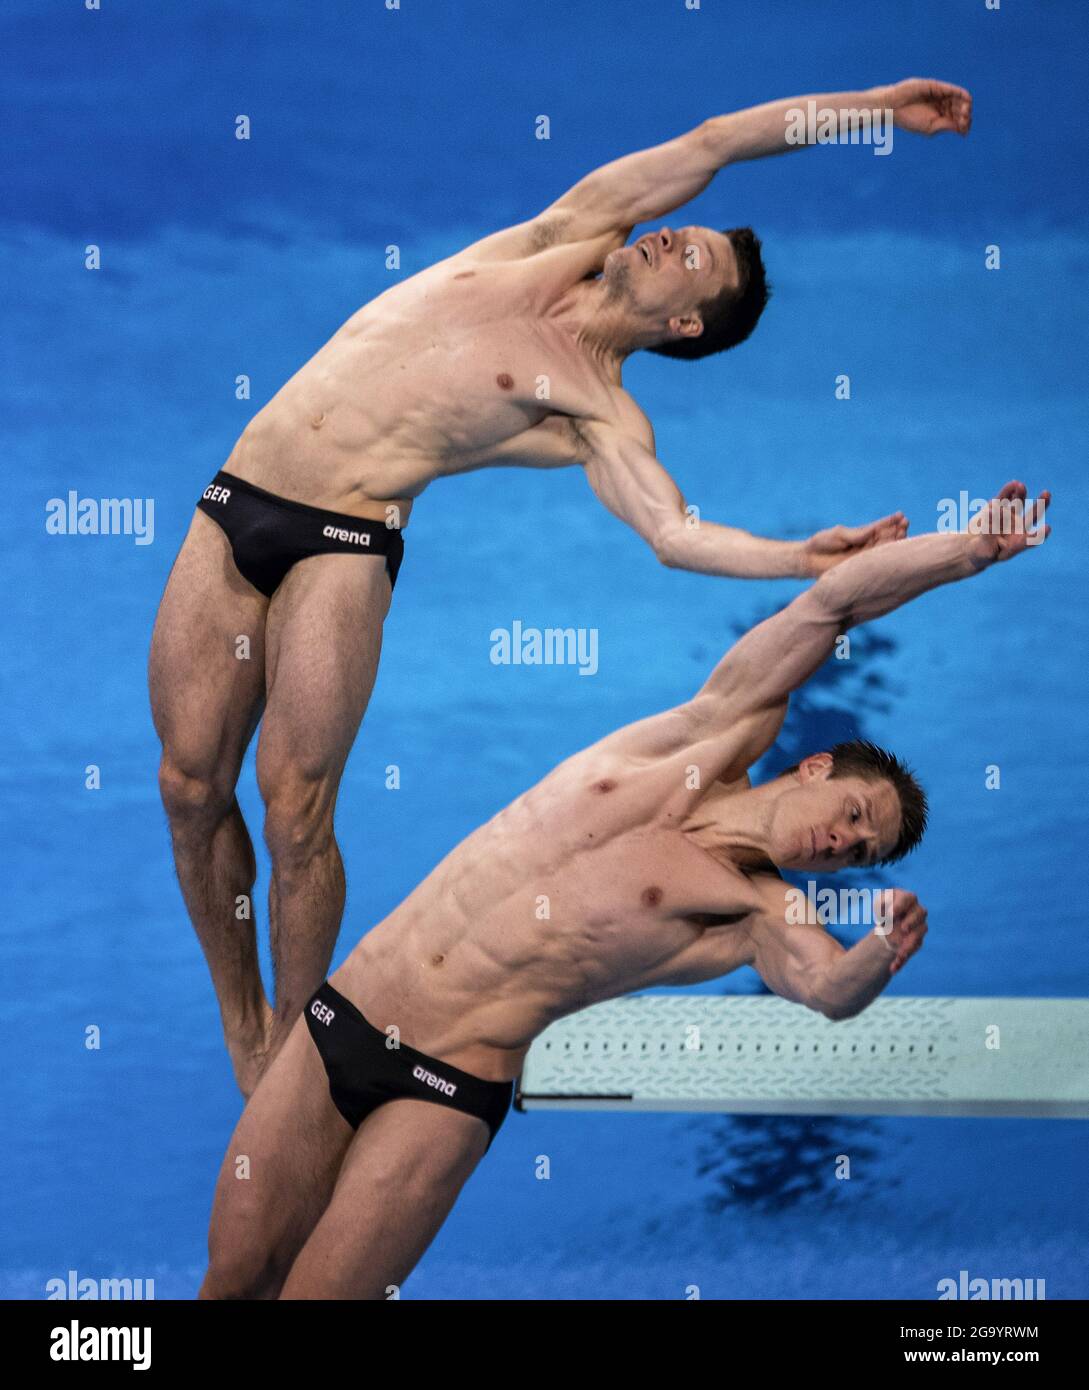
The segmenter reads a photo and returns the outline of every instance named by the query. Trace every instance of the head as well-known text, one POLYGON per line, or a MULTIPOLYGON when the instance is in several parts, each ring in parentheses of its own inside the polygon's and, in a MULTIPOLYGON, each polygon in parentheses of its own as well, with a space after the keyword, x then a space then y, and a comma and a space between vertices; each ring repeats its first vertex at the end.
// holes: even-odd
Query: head
POLYGON ((602 275, 610 303, 621 303, 636 321, 634 326, 646 340, 642 344, 658 354, 680 358, 699 358, 730 348, 745 340, 755 327, 770 294, 760 253, 760 243, 750 228, 737 228, 723 232, 692 225, 675 232, 665 226, 608 255, 602 275))
POLYGON ((814 754, 779 775, 783 787, 773 806, 770 839, 770 857, 780 868, 825 873, 851 867, 867 867, 899 861, 919 843, 927 827, 927 797, 911 772, 895 756, 866 741, 837 744, 831 751, 814 754))

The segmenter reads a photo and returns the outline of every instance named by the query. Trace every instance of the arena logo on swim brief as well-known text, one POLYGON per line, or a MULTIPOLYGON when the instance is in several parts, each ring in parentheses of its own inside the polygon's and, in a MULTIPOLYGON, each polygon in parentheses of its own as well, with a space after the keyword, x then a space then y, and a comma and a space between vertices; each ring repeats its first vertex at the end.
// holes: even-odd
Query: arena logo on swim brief
POLYGON ((421 1066, 417 1065, 413 1070, 413 1076, 432 1088, 441 1090, 446 1095, 452 1097, 456 1092, 457 1088, 456 1084, 444 1080, 421 1066))
POLYGON ((369 547, 371 543, 371 537, 369 533, 335 527, 331 525, 325 525, 322 535, 326 538, 369 547))
POLYGON ((940 1279, 936 1286, 938 1301, 949 1300, 1007 1300, 1046 1301, 1045 1280, 1041 1278, 999 1278, 969 1277, 968 1271, 961 1269, 958 1279, 947 1277, 940 1279))
POLYGON ((521 620, 514 620, 510 629, 494 628, 489 635, 491 645, 490 660, 493 665, 576 665, 580 677, 596 674, 598 667, 598 628, 539 628, 523 625, 521 620))
POLYGON ((133 535, 137 545, 148 545, 154 541, 154 498, 80 498, 75 489, 70 489, 66 499, 52 498, 46 502, 46 532, 53 535, 133 535))
POLYGON ((1006 498, 993 499, 969 498, 968 491, 962 489, 956 498, 950 497, 939 499, 937 506, 938 519, 935 530, 942 533, 967 532, 971 521, 989 507, 998 509, 999 534, 1008 535, 1022 530, 1026 531, 1026 544, 1032 546, 1041 543, 1045 537, 1044 524, 1046 508, 1040 499, 1026 498, 1023 507, 1023 519, 1019 524, 1014 499, 1006 498))
POLYGON ((872 145, 874 155, 886 155, 892 152, 894 137, 894 112, 887 108, 818 108, 815 100, 809 100, 804 107, 791 107, 786 112, 786 127, 785 140, 788 145, 855 144, 872 145))

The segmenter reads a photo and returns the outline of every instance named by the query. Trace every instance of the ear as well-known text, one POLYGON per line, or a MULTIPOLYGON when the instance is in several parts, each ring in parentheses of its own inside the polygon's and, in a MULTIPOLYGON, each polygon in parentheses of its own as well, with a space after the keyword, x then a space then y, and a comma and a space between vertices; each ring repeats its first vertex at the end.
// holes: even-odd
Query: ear
POLYGON ((704 325, 698 313, 684 316, 673 316, 668 321, 668 329, 672 337, 695 338, 702 334, 704 325))
POLYGON ((826 780, 831 774, 833 767, 833 759, 831 753, 823 752, 811 755, 799 763, 798 772, 799 779, 804 783, 811 780, 826 780))

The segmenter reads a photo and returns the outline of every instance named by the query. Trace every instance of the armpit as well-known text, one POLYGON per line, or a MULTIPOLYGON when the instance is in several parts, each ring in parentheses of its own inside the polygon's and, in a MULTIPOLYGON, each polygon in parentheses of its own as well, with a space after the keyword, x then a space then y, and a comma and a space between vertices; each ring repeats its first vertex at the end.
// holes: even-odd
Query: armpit
POLYGON ((563 423, 560 427, 576 461, 581 464, 587 463, 593 452, 592 446, 579 421, 573 417, 552 417, 562 419, 563 423))
POLYGON ((570 215, 551 213, 538 217, 534 222, 530 238, 532 251, 537 252, 544 250, 562 241, 570 222, 570 215))

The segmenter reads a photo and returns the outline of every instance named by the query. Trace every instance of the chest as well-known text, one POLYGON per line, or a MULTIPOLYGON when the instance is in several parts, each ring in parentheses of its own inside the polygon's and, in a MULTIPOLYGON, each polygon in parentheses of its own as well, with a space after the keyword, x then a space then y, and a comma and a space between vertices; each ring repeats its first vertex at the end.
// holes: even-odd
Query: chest
POLYGON ((464 459, 510 440, 553 416, 597 416, 611 408, 611 390, 571 336, 549 321, 532 295, 522 292, 519 277, 496 267, 456 273, 442 267, 399 288, 397 299, 375 301, 355 338, 361 349, 360 367, 376 366, 376 385, 397 405, 403 419, 431 432, 437 445, 464 459))
POLYGON ((578 925, 579 933, 603 946, 609 943, 658 942, 669 948, 686 944, 704 931, 742 921, 759 903, 751 883, 741 871, 722 864, 686 838, 683 832, 655 827, 595 838, 592 824, 583 824, 584 842, 564 856, 566 867, 556 881, 557 900, 565 922, 578 925))

